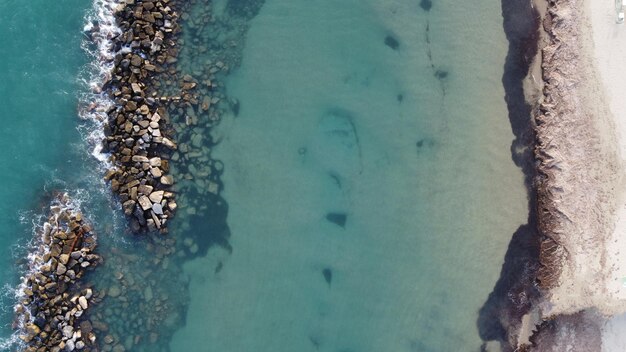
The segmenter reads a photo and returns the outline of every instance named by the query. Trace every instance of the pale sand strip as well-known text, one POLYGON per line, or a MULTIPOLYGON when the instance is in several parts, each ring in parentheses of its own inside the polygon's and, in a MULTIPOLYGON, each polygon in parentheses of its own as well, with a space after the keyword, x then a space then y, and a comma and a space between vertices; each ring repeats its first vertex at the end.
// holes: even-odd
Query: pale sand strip
MULTIPOLYGON (((603 0, 591 3, 590 10, 594 47, 594 61, 602 84, 606 102, 614 119, 620 152, 622 159, 626 154, 626 103, 626 24, 616 24, 615 2, 611 0, 603 0)), ((626 277, 626 199, 624 195, 624 186, 614 192, 618 199, 618 207, 616 225, 615 229, 609 241, 610 245, 607 255, 607 266, 616 268, 607 282, 609 291, 621 299, 626 300, 626 288, 623 281, 626 277)), ((621 183, 624 184, 624 173, 621 172, 621 183)))
MULTIPOLYGON (((626 24, 616 24, 616 15, 615 2, 611 0, 604 0, 591 2, 590 13, 594 46, 594 62, 600 77, 604 91, 605 98, 614 120, 620 153, 622 157, 626 156, 626 24)), ((626 199, 624 190, 625 186, 617 188, 615 193, 618 208, 615 228, 608 242, 607 251, 607 268, 614 268, 607 280, 607 289, 610 294, 621 300, 626 300, 626 199)), ((603 332, 603 351, 626 351, 626 315, 621 315, 610 320, 603 332)), ((620 182, 623 186, 625 172, 620 172, 620 182)))

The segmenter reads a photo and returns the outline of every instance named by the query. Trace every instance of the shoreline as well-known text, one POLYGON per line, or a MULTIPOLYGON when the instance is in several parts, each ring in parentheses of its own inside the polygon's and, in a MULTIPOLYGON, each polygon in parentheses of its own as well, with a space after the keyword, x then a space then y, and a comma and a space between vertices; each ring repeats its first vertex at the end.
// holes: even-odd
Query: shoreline
MULTIPOLYGON (((623 156, 626 151, 626 122, 623 118, 626 103, 616 98, 626 90, 626 77, 618 62, 626 53, 626 40, 616 41, 616 37, 626 37, 611 17, 612 5, 586 1, 536 0, 534 4, 542 13, 541 35, 536 61, 541 68, 531 66, 523 88, 528 102, 534 106, 531 118, 534 122, 536 174, 533 186, 536 198, 539 259, 535 285, 539 288, 540 296, 531 299, 530 306, 522 318, 507 316, 501 318, 510 323, 507 327, 508 346, 503 346, 504 350, 521 348, 532 351, 557 350, 567 345, 575 351, 613 351, 606 346, 617 346, 619 326, 626 327, 623 319, 616 321, 609 330, 605 324, 612 316, 626 312, 626 262, 619 259, 620 252, 626 251, 626 237, 621 235, 626 229, 626 207, 622 204, 625 196, 623 156), (540 88, 540 95, 532 94, 535 86, 529 82, 529 76, 540 88), (537 83, 536 74, 541 72, 541 80, 537 83), (540 10, 545 3, 546 12, 540 10)), ((621 347, 613 350, 623 350, 626 341, 621 341, 621 347)))
POLYGON ((615 137, 611 135, 611 125, 590 53, 593 45, 589 33, 585 30, 588 25, 583 2, 550 1, 544 23, 548 41, 542 52, 544 90, 535 115, 537 142, 535 150, 538 171, 537 184, 540 232, 542 236, 540 260, 542 265, 538 277, 539 284, 546 294, 549 304, 542 309, 542 316, 570 314, 589 307, 596 307, 602 312, 610 314, 613 310, 611 303, 607 303, 602 280, 609 275, 606 266, 606 244, 610 235, 615 209, 612 193, 615 187, 619 161, 614 145, 615 137))
POLYGON ((506 261, 502 276, 508 272, 519 273, 507 289, 507 296, 520 298, 523 294, 528 305, 521 305, 512 298, 496 308, 499 312, 499 322, 506 332, 500 339, 502 351, 545 351, 574 346, 572 351, 617 351, 626 347, 626 339, 619 337, 619 330, 626 328, 626 320, 619 317, 611 321, 609 317, 626 312, 626 261, 620 260, 619 255, 626 252, 626 208, 623 204, 626 194, 622 156, 626 151, 626 122, 623 116, 626 109, 626 100, 619 99, 620 93, 626 92, 626 76, 619 63, 626 55, 626 35, 615 23, 612 4, 591 3, 587 0, 534 0, 532 7, 541 16, 536 56, 528 66, 527 75, 522 80, 526 102, 532 106, 530 122, 534 131, 534 179, 529 188, 529 226, 537 233, 522 241, 517 231, 511 242, 506 261), (621 349, 608 350, 603 345, 619 345, 621 349), (522 274, 515 270, 515 265, 527 268, 522 274), (532 258, 533 246, 538 253, 538 258, 532 258), (533 208, 536 214, 536 224, 533 223, 533 208), (535 282, 528 282, 526 275, 535 282))
POLYGON ((608 109, 593 58, 594 44, 587 15, 588 3, 581 1, 568 2, 551 0, 543 25, 549 42, 542 50, 542 62, 544 86, 543 94, 535 116, 537 140, 535 151, 538 171, 537 185, 540 232, 542 236, 540 260, 542 266, 538 276, 539 285, 545 293, 547 303, 541 307, 542 317, 574 313, 591 307, 608 316, 626 309, 624 298, 607 291, 613 270, 607 266, 609 242, 612 238, 616 211, 616 198, 613 191, 619 188, 619 174, 622 169, 611 114, 608 109))

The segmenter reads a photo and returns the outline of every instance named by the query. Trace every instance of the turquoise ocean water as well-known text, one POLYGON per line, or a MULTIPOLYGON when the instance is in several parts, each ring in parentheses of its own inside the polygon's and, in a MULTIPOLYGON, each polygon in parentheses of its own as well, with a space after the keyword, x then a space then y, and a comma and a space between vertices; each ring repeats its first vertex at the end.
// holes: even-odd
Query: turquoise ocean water
POLYGON ((68 1, 61 6, 47 1, 23 2, 11 0, 0 2, 0 56, 0 92, 1 96, 0 113, 2 124, 0 128, 0 164, 5 177, 0 193, 4 201, 0 206, 0 252, 0 276, 3 286, 2 311, 2 336, 11 335, 12 304, 13 298, 9 289, 16 286, 19 273, 16 263, 26 254, 17 246, 24 246, 31 236, 32 220, 40 214, 46 204, 41 194, 46 191, 67 185, 78 186, 85 174, 83 170, 84 146, 77 129, 77 95, 80 89, 78 81, 79 72, 86 62, 81 46, 85 12, 90 6, 82 1, 68 1))
POLYGON ((91 155, 92 146, 84 139, 92 123, 78 119, 78 105, 87 88, 82 82, 92 58, 83 50, 85 17, 93 11, 93 4, 74 0, 54 4, 47 1, 20 2, 11 0, 0 3, 0 119, 0 163, 3 175, 0 208, 0 277, 7 293, 2 298, 2 338, 10 339, 13 297, 9 288, 17 286, 25 245, 32 236, 32 222, 45 210, 47 193, 59 188, 78 198, 95 225, 105 263, 91 279, 110 296, 93 309, 126 351, 196 351, 219 352, 276 351, 479 351, 481 343, 476 326, 477 314, 497 280, 510 237, 527 216, 527 202, 522 173, 511 161, 511 133, 501 80, 508 43, 503 33, 500 3, 491 1, 339 0, 195 1, 186 20, 179 69, 193 73, 221 58, 232 67, 216 75, 224 101, 235 102, 215 128, 188 127, 180 141, 210 156, 174 162, 182 205, 167 238, 173 242, 170 257, 160 252, 162 238, 134 238, 128 235, 118 206, 101 180, 100 162, 91 155), (221 174, 217 180, 197 170, 219 160, 221 174), (207 27, 198 25, 209 16, 213 19, 207 27))

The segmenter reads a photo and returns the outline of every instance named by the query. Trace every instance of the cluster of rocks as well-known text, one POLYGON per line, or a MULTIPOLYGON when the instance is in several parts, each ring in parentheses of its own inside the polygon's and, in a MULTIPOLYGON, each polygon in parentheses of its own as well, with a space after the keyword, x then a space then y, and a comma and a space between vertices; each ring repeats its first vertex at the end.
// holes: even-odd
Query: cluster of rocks
POLYGON ((96 238, 89 224, 84 221, 80 212, 73 208, 67 195, 60 195, 50 208, 51 214, 37 235, 41 236, 36 250, 29 258, 30 273, 24 277, 19 289, 20 301, 15 307, 16 319, 15 326, 19 331, 19 336, 25 345, 24 351, 30 352, 83 350, 84 351, 97 351, 95 334, 87 317, 86 312, 92 304, 97 302, 93 288, 83 282, 85 273, 99 264, 101 259, 94 251, 96 247, 96 238))
MULTIPOLYGON (((178 53, 176 37, 180 31, 178 24, 177 2, 172 0, 126 0, 116 10, 115 16, 122 33, 113 39, 117 50, 110 79, 104 84, 115 104, 108 112, 108 123, 105 127, 104 151, 110 152, 113 168, 107 172, 105 179, 110 181, 112 190, 118 194, 125 213, 131 220, 131 227, 134 232, 157 231, 166 232, 166 223, 173 215, 177 207, 171 187, 174 183, 174 178, 169 172, 169 158, 177 148, 165 106, 172 101, 180 100, 181 96, 167 97, 156 92, 161 80, 166 79, 168 66, 176 62, 178 53)), ((189 83, 180 88, 193 89, 195 84, 189 83)))

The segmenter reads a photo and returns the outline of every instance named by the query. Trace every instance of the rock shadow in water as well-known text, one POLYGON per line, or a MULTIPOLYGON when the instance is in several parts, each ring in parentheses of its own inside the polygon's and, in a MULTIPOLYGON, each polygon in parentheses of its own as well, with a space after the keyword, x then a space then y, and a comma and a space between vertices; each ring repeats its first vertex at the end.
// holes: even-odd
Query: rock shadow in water
POLYGON ((320 343, 318 338, 314 336, 309 336, 309 340, 313 346, 316 350, 319 350, 321 343, 320 343))
POLYGON ((194 238, 194 242, 198 244, 199 248, 197 256, 205 256, 209 248, 214 245, 218 245, 232 253, 232 248, 229 242, 230 234, 230 230, 226 222, 228 211, 228 205, 226 201, 219 196, 210 194, 205 196, 208 198, 206 202, 207 208, 199 214, 189 216, 190 230, 184 237, 194 238))
POLYGON ((426 138, 422 138, 417 141, 415 145, 416 145, 416 150, 418 155, 428 150, 432 150, 436 145, 436 141, 431 138, 427 137, 426 138))
POLYGON ((329 287, 330 288, 332 281, 333 273, 331 269, 330 268, 326 268, 322 270, 322 273, 325 280, 329 287))
POLYGON ((437 79, 441 81, 447 78, 449 74, 448 71, 439 69, 437 69, 434 74, 437 79))
POLYGON ((399 41, 394 37, 390 35, 387 35, 384 41, 385 45, 394 50, 398 50, 400 45, 399 41))
POLYGON ((420 2, 420 6, 423 10, 427 12, 431 10, 432 6, 432 1, 430 0, 421 0, 420 2))
POLYGON ((331 212, 326 215, 326 220, 344 229, 347 221, 347 214, 343 213, 341 213, 331 212))
POLYGON ((515 138, 511 146, 512 161, 523 170, 524 181, 529 197, 529 210, 528 223, 519 227, 513 235, 507 250, 499 279, 479 313, 477 324, 480 336, 483 341, 500 341, 505 351, 512 351, 513 347, 508 345, 507 328, 520 322, 522 316, 530 310, 532 303, 540 296, 534 281, 539 267, 539 236, 537 225, 536 195, 532 184, 535 174, 533 148, 535 141, 532 113, 532 106, 526 102, 523 85, 533 59, 538 52, 539 26, 540 19, 538 13, 527 0, 502 0, 503 26, 509 45, 502 80, 505 91, 505 99, 509 114, 509 119, 515 138))

